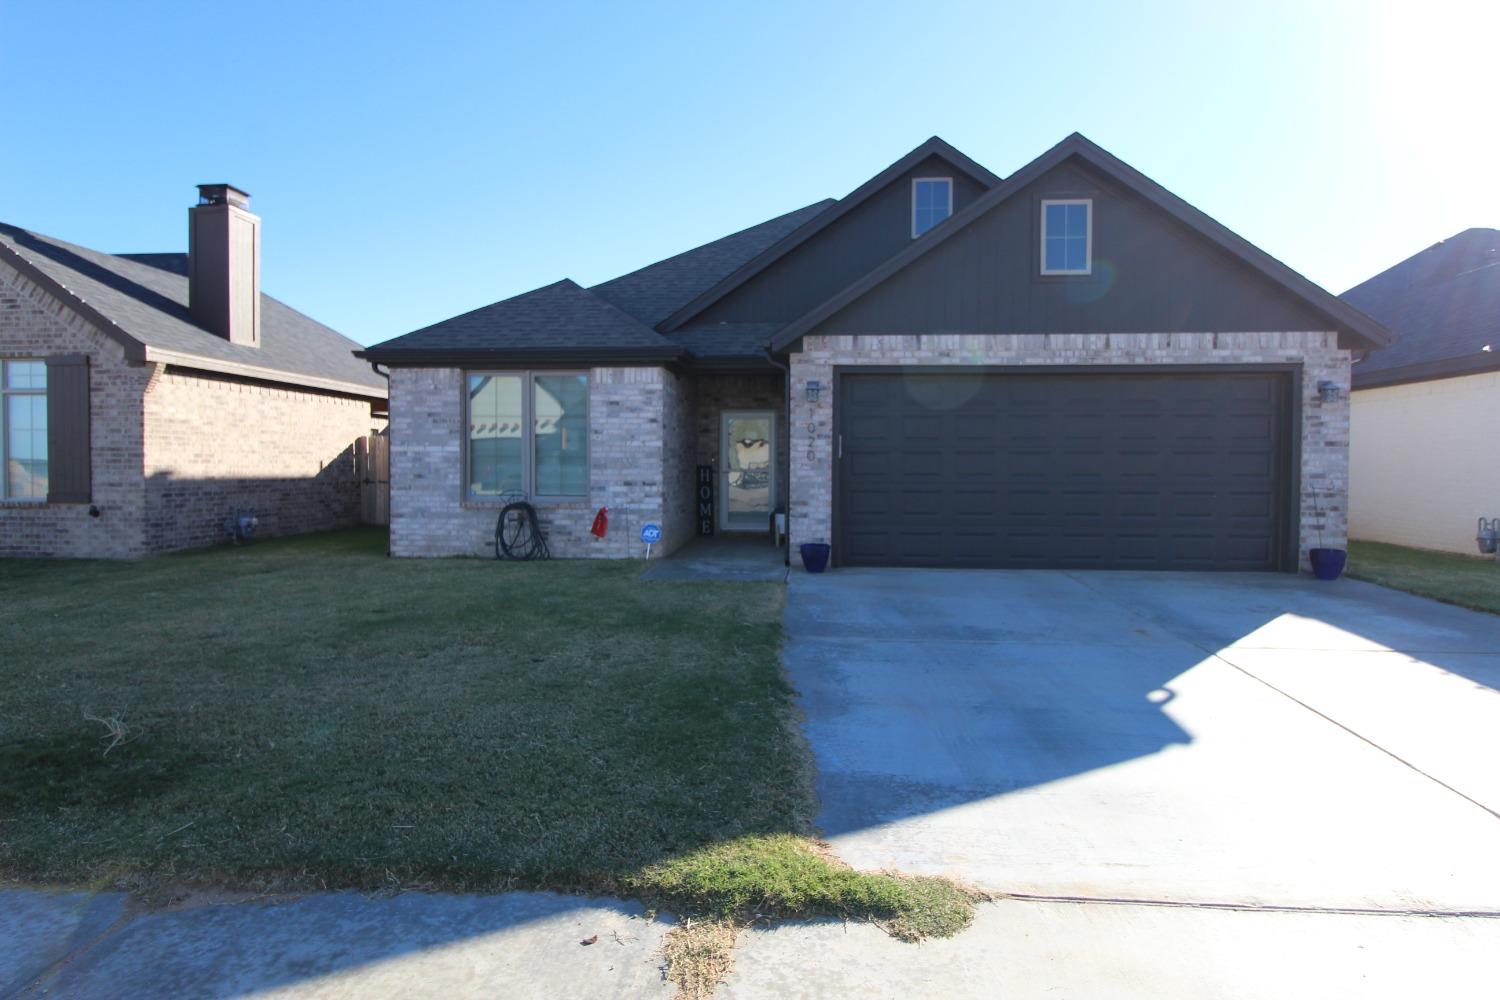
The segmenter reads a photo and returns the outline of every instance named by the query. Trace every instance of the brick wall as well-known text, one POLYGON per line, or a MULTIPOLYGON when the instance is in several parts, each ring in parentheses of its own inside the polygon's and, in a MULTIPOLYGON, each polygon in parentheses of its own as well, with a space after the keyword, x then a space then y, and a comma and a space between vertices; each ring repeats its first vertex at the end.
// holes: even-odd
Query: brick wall
POLYGON ((252 510, 258 519, 257 536, 272 537, 351 526, 359 522, 360 488, 354 466, 354 441, 384 424, 371 418, 369 401, 330 394, 226 379, 173 367, 155 372, 144 394, 145 449, 144 453, 146 546, 156 552, 214 544, 226 538, 222 522, 237 509, 252 510))
MULTIPOLYGON (((668 477, 681 479, 681 457, 668 461, 668 420, 677 434, 685 430, 690 409, 680 377, 656 367, 591 369, 589 402, 590 488, 587 500, 537 503, 552 554, 560 558, 631 557, 643 554, 638 532, 646 521, 662 524, 666 552, 685 541, 674 526, 690 516, 690 508, 664 503, 668 477), (609 507, 610 529, 604 541, 588 534, 596 509, 609 507)), ((500 504, 464 500, 464 372, 457 369, 391 368, 391 551, 396 556, 492 556, 494 527, 500 504)))
POLYGON ((141 472, 141 396, 150 373, 147 369, 126 364, 122 347, 79 318, 68 307, 7 266, 0 263, 0 357, 41 358, 53 354, 86 354, 90 360, 92 502, 100 516, 89 516, 90 505, 0 501, 0 556, 131 557, 146 554, 143 528, 144 488, 141 472))
POLYGON ((820 336, 804 337, 802 352, 792 355, 790 479, 793 483, 790 532, 793 548, 806 541, 831 541, 832 513, 834 400, 828 392, 816 403, 807 402, 804 389, 809 379, 831 385, 834 366, 879 365, 924 365, 1257 364, 1293 363, 1302 365, 1301 489, 1300 556, 1304 568, 1309 545, 1344 546, 1347 538, 1350 357, 1332 332, 1289 332, 1285 333, 1200 333, 1188 334, 820 336), (1332 380, 1340 389, 1340 400, 1326 405, 1317 401, 1317 383, 1332 380))

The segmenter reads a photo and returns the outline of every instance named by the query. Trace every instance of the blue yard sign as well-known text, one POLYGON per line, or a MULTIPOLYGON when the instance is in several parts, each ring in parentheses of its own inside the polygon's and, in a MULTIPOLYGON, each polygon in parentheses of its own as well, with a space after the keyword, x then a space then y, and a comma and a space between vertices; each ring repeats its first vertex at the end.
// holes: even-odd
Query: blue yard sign
POLYGON ((660 541, 661 535, 661 529, 659 525, 654 523, 647 523, 642 526, 640 534, 641 541, 646 544, 646 558, 650 559, 651 548, 654 544, 660 541))

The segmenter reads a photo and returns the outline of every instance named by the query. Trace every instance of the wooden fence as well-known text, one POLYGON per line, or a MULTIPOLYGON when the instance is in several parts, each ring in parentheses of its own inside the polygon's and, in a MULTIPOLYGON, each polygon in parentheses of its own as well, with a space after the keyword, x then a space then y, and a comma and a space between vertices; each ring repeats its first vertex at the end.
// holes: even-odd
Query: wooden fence
POLYGON ((388 525, 390 517, 389 458, 389 438, 382 434, 371 434, 358 439, 355 452, 357 473, 361 486, 361 520, 367 524, 388 525))

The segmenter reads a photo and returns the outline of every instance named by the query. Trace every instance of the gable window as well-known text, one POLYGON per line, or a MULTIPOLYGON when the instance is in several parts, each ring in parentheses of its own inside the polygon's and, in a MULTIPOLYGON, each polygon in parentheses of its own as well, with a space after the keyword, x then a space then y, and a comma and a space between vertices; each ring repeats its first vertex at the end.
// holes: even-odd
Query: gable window
POLYGON ((912 238, 918 237, 952 215, 952 178, 914 178, 912 184, 912 238))
POLYGON ((480 500, 516 493, 532 497, 579 498, 588 496, 588 374, 584 373, 470 373, 467 378, 467 497, 480 500))
POLYGON ((0 471, 0 500, 46 500, 48 492, 47 365, 43 360, 6 360, 0 363, 0 450, 3 454, 3 467, 0 471))
POLYGON ((1045 275, 1086 275, 1091 273, 1092 259, 1092 199, 1042 200, 1041 247, 1041 273, 1045 275))

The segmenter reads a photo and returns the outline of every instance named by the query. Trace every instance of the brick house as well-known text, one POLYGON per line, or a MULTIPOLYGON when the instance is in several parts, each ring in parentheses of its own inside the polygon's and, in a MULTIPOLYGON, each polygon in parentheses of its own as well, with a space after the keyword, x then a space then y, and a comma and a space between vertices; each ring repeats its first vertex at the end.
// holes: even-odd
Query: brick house
POLYGON ((351 455, 355 440, 384 424, 386 382, 351 354, 358 345, 259 291, 260 220, 248 211, 248 196, 228 185, 204 185, 190 214, 189 253, 111 255, 11 226, 0 227, 0 556, 128 557, 215 543, 228 537, 223 522, 238 512, 254 512, 259 535, 280 535, 338 527, 356 522, 360 498, 351 455))
POLYGON ((1350 353, 1387 343, 1386 329, 1270 257, 1077 134, 1004 179, 934 137, 840 199, 820 202, 587 289, 565 280, 456 317, 360 352, 390 370, 392 553, 410 557, 488 552, 499 501, 526 495, 537 507, 556 555, 634 556, 641 523, 660 523, 667 551, 703 531, 766 533, 777 512, 788 514, 790 543, 830 542, 835 565, 1249 569, 1296 571, 1310 544, 1343 545, 1346 529, 1350 353), (597 507, 609 507, 613 530, 600 542, 586 530, 597 507), (712 496, 698 498, 700 469, 712 496))

